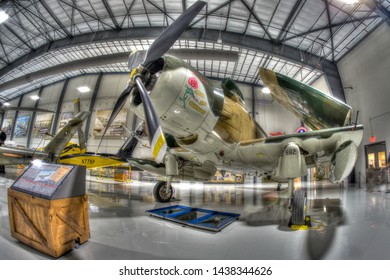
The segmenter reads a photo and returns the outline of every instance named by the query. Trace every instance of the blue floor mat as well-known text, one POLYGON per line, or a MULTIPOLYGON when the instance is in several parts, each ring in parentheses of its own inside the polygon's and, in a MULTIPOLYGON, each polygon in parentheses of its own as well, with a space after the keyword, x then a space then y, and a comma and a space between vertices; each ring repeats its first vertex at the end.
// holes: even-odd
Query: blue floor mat
POLYGON ((172 206, 161 208, 149 210, 145 211, 152 216, 168 220, 189 226, 217 232, 221 230, 239 218, 240 215, 233 213, 216 211, 200 208, 195 208, 179 205, 172 206))

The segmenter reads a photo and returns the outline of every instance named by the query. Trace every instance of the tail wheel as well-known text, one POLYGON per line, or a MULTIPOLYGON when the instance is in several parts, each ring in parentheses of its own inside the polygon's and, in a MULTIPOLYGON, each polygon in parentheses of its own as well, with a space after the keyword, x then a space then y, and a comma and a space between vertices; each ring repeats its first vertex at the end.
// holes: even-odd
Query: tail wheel
POLYGON ((173 190, 172 186, 167 187, 167 182, 163 181, 160 181, 154 186, 153 193, 154 198, 159 202, 169 202, 171 199, 173 195, 173 190))
POLYGON ((293 225, 305 225, 305 221, 307 210, 307 194, 306 190, 300 189, 296 191, 295 191, 292 204, 292 214, 291 221, 293 225))

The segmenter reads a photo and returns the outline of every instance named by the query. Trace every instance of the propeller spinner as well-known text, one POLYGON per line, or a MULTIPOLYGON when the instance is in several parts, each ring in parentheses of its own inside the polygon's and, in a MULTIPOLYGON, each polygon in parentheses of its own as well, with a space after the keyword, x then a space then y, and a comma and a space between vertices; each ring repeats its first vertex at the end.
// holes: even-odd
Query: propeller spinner
MULTIPOLYGON (((158 116, 154 108, 144 84, 143 78, 153 63, 161 57, 168 51, 206 4, 206 1, 197 1, 175 20, 153 43, 147 52, 143 61, 138 67, 133 69, 130 75, 130 79, 127 86, 118 98, 103 134, 103 137, 114 120, 126 102, 132 90, 136 87, 141 97, 145 114, 145 119, 149 140, 153 155, 157 163, 162 162, 167 149, 166 141, 162 130, 158 116)), ((135 61, 139 60, 139 57, 135 57, 136 53, 131 54, 129 60, 129 67, 133 66, 135 61)))

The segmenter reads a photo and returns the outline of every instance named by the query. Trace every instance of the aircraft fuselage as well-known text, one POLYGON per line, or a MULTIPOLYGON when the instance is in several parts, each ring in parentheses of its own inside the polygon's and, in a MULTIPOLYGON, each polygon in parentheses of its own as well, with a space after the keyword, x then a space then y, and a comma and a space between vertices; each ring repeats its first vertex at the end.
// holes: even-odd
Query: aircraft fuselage
MULTIPOLYGON (((237 148, 239 144, 266 137, 265 133, 253 119, 246 109, 242 96, 239 90, 230 79, 223 89, 215 87, 211 81, 180 59, 170 56, 164 56, 164 65, 147 84, 147 88, 150 92, 150 97, 161 122, 164 132, 174 137, 179 147, 171 152, 184 158, 196 157, 199 162, 211 161, 217 166, 222 166, 226 169, 253 169, 254 164, 271 171, 276 164, 273 159, 266 157, 254 157, 253 159, 239 155, 237 148)), ((136 93, 131 96, 131 107, 137 116, 144 119, 144 112, 136 93)))

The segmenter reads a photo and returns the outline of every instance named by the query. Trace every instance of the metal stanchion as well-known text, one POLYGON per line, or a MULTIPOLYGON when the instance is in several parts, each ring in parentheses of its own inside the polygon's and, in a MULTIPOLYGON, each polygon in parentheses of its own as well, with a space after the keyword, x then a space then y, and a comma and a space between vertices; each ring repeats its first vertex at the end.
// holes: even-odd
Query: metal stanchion
POLYGON ((361 188, 361 173, 359 170, 358 175, 358 187, 361 188))

